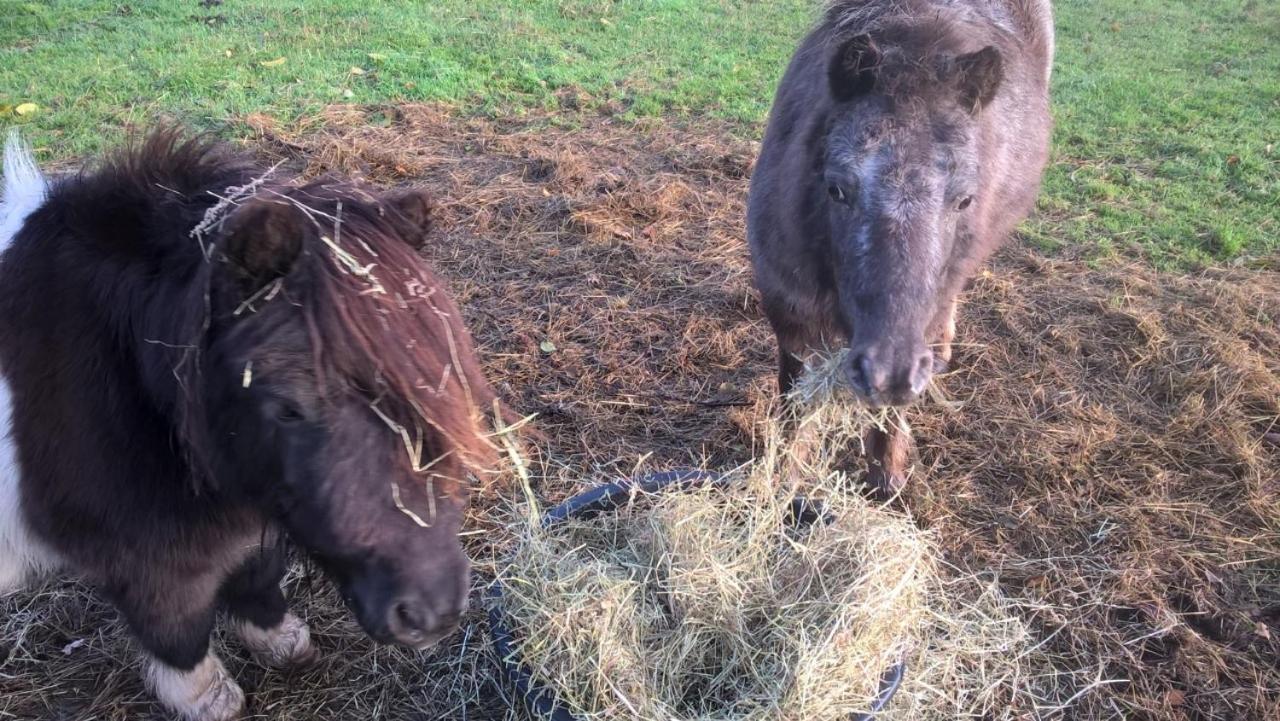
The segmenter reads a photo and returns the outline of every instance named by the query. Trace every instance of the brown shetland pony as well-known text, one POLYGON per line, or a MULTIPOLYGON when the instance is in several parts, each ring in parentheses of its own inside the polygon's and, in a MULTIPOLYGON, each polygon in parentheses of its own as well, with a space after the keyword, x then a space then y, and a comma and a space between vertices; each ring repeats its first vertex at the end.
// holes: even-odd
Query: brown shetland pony
POLYGON ((417 252, 428 230, 431 205, 421 192, 380 193, 342 181, 281 182, 262 167, 220 146, 163 128, 91 170, 49 184, 15 141, 8 147, 0 229, 0 423, 0 586, 14 586, 35 571, 61 565, 82 574, 114 603, 149 656, 147 681, 162 703, 191 721, 219 721, 237 716, 245 697, 207 646, 217 610, 229 611, 239 637, 262 662, 280 666, 313 657, 307 626, 288 612, 280 588, 289 538, 326 569, 370 637, 421 649, 454 630, 467 603, 470 566, 458 539, 470 475, 486 471, 493 458, 483 419, 496 401, 479 368, 458 310, 417 252))
MULTIPOLYGON (((750 191, 748 230, 757 287, 779 344, 779 387, 785 394, 801 368, 801 357, 811 350, 848 348, 844 378, 869 406, 901 406, 913 402, 950 358, 958 293, 981 264, 1034 206, 1047 157, 1051 124, 1048 97, 1054 38, 1050 0, 832 0, 817 27, 803 40, 779 86, 750 191)), ((873 483, 884 489, 899 487, 906 476, 906 428, 872 432, 868 445, 873 483)))

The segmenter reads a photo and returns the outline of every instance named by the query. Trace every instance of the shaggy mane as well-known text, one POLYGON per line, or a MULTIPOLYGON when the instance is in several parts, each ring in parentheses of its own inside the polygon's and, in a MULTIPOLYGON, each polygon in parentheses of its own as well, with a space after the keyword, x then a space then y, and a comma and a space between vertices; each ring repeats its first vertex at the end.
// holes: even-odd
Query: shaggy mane
POLYGON ((176 286, 174 306, 144 332, 157 340, 139 361, 157 377, 178 377, 178 391, 165 411, 175 422, 178 440, 187 454, 198 485, 213 483, 209 429, 202 398, 202 354, 216 338, 211 297, 217 274, 229 272, 221 247, 221 226, 244 201, 261 200, 289 204, 310 220, 313 232, 303 233, 301 253, 284 278, 277 298, 266 292, 247 300, 243 309, 261 311, 269 303, 291 303, 303 316, 310 333, 321 399, 348 390, 360 394, 405 446, 405 462, 450 479, 440 468, 460 468, 477 475, 491 470, 496 456, 485 418, 497 399, 480 371, 461 315, 442 283, 406 239, 423 230, 361 185, 331 178, 293 185, 208 137, 191 135, 176 127, 160 127, 81 175, 86 213, 74 222, 86 231, 103 222, 151 229, 162 221, 182 228, 181 233, 143 233, 146 253, 176 286), (432 467, 432 459, 450 461, 432 467))
POLYGON ((877 75, 878 86, 888 95, 899 98, 926 95, 946 77, 950 63, 954 57, 990 46, 997 46, 1008 59, 1021 55, 1013 49, 1020 44, 1035 49, 1037 54, 1052 54, 1051 10, 1047 0, 1009 0, 1005 2, 958 2, 954 0, 831 0, 824 5, 818 28, 825 33, 827 47, 834 47, 854 35, 870 34, 883 54, 877 75))

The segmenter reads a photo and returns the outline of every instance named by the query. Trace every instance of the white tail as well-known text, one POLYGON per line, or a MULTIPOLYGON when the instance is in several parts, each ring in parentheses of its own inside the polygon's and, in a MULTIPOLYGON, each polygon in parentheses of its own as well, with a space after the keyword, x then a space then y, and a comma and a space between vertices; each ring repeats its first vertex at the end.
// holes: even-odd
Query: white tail
POLYGON ((0 251, 5 250, 22 227, 27 217, 43 203, 48 191, 48 185, 35 162, 31 153, 15 129, 9 134, 5 147, 3 167, 4 175, 3 191, 0 195, 0 251))
MULTIPOLYGON (((17 456, 11 432, 11 396, 8 383, 0 368, 0 595, 18 589, 31 577, 54 569, 57 563, 51 551, 31 533, 21 508, 17 456)), ((22 227, 27 217, 44 202, 48 189, 47 183, 36 166, 29 151, 14 130, 5 145, 3 194, 0 198, 0 252, 5 250, 22 227)))

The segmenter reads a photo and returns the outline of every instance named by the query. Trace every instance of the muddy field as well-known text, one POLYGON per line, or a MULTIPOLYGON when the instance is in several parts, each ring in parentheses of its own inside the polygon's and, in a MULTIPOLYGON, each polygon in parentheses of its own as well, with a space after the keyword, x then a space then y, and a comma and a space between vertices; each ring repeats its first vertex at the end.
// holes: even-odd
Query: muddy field
MULTIPOLYGON (((1097 267, 1037 255, 1014 244, 965 292, 954 371, 939 381, 950 405, 927 404, 909 413, 921 450, 901 506, 938 535, 955 572, 993 578, 1018 605, 1041 642, 1025 660, 1027 691, 989 718, 1280 719, 1280 264, 1170 276, 1118 262, 1097 267)), ((570 464, 583 484, 633 471, 685 465, 731 466, 750 458, 756 410, 772 390, 773 344, 751 289, 742 221, 753 146, 716 127, 641 126, 573 115, 500 123, 464 118, 437 107, 337 108, 296 127, 250 116, 256 150, 314 174, 332 170, 362 174, 375 182, 424 184, 439 193, 439 233, 427 252, 456 291, 493 384, 520 414, 537 414, 536 463, 570 464)), ((294 605, 311 624, 324 657, 319 666, 290 676, 258 670, 230 643, 223 655, 249 695, 249 717, 275 719, 507 719, 506 687, 497 681, 481 613, 443 648, 424 656, 372 646, 342 610, 324 580, 301 566, 290 582, 294 605)), ((137 680, 133 653, 109 608, 75 584, 61 583, 0 602, 0 719, 161 719, 137 680)), ((495 512, 516 491, 497 482, 476 494, 472 544, 481 574, 501 547, 503 521, 495 512)), ((574 491, 575 485, 557 480, 537 489, 550 501, 574 491)))

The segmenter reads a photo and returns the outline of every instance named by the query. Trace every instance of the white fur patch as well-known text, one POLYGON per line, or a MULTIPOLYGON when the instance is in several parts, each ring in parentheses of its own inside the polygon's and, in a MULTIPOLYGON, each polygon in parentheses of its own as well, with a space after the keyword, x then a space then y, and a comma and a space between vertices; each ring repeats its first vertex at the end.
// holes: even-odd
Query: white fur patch
POLYGON ((858 176, 860 196, 859 201, 862 206, 871 206, 877 198, 877 192, 882 186, 882 176, 884 164, 884 156, 887 151, 881 148, 864 156, 857 172, 858 176))
POLYGON ((169 666, 153 658, 147 660, 144 679, 149 689, 163 705, 186 721, 230 721, 237 718, 244 705, 244 693, 230 676, 220 660, 211 652, 191 671, 182 671, 169 666))
POLYGON ((11 397, 8 382, 0 371, 0 595, 20 589, 33 578, 56 570, 59 564, 56 554, 31 533, 23 514, 20 499, 19 476, 15 445, 11 433, 11 397))
POLYGON ((311 643, 309 629, 303 621, 292 614, 286 614, 281 623, 271 629, 263 629, 244 620, 236 620, 232 629, 246 648, 261 665, 274 668, 284 668, 299 665, 304 665, 314 660, 317 654, 311 643))
POLYGON ((0 253, 5 250, 22 227, 28 216, 42 205, 48 193, 48 184, 35 163, 30 151, 22 141, 16 130, 11 132, 6 143, 3 163, 4 177, 3 191, 0 195, 0 253))
MULTIPOLYGON (((883 149, 864 156, 857 172, 859 184, 859 205, 864 208, 870 208, 875 207, 878 201, 878 194, 883 185, 881 177, 883 170, 883 149)), ((863 223, 858 229, 855 241, 855 250, 863 256, 869 253, 871 245, 871 224, 863 223)))
MULTIPOLYGON (((0 368, 0 595, 18 589, 34 575, 53 570, 58 564, 55 555, 30 532, 21 510, 18 462, 11 432, 12 420, 12 401, 8 382, 0 368)), ((0 254, 6 249, 29 215, 43 203, 47 193, 47 184, 15 130, 10 135, 5 148, 3 193, 0 197, 0 254)))

